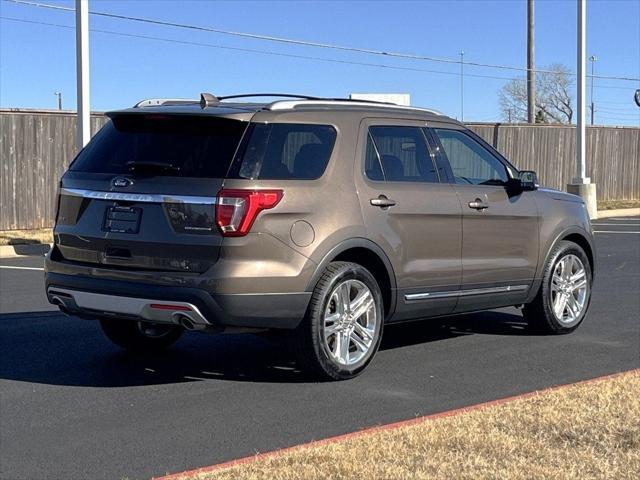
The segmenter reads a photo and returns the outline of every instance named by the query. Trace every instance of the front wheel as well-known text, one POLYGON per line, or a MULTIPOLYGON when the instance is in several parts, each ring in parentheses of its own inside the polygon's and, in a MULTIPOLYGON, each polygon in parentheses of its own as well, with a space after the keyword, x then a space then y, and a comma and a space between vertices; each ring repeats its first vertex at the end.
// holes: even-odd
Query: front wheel
POLYGON ((357 264, 349 262, 333 262, 328 266, 315 287, 306 316, 297 330, 298 359, 304 370, 317 377, 336 380, 344 380, 358 375, 371 361, 379 346, 382 334, 384 314, 382 296, 377 282, 368 270, 357 264))
POLYGON ((134 321, 118 319, 101 319, 100 324, 105 335, 115 344, 127 350, 136 352, 149 353, 156 353, 166 349, 178 340, 184 331, 182 327, 178 326, 139 321, 134 321))
POLYGON ((592 282, 592 274, 589 261, 583 249, 577 244, 567 241, 561 241, 552 251, 544 272, 542 284, 536 298, 529 304, 525 305, 523 312, 525 319, 533 329, 545 333, 561 334, 570 332, 576 329, 584 319, 590 303, 592 282))

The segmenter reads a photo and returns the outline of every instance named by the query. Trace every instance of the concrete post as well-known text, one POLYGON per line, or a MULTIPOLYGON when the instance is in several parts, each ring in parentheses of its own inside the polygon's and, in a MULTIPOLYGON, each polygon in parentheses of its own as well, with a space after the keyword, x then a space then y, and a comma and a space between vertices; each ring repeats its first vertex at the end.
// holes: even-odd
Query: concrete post
POLYGON ((586 0, 577 0, 578 7, 577 26, 578 37, 577 40, 577 120, 576 137, 577 141, 576 150, 576 175, 567 187, 567 192, 581 196, 584 200, 591 219, 597 218, 596 184, 591 183, 590 178, 586 176, 586 125, 585 121, 586 107, 586 0))
POLYGON ((89 18, 89 11, 88 0, 75 0, 76 26, 76 63, 77 85, 77 124, 76 143, 78 151, 86 145, 91 138, 90 123, 89 67, 89 30, 88 26, 89 18))

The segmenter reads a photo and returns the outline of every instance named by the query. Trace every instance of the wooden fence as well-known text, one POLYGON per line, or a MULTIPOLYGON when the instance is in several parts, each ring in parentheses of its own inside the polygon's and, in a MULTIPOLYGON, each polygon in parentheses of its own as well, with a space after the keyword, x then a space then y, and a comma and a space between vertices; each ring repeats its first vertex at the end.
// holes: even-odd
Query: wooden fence
MULTIPOLYGON (((571 126, 537 125, 470 124, 469 126, 489 143, 493 145, 519 169, 537 171, 541 184, 564 191, 576 173, 576 128, 571 126)), ((597 185, 597 200, 640 200, 640 128, 630 127, 613 127, 595 126, 588 127, 586 136, 587 174, 597 185)))
MULTIPOLYGON (((58 180, 75 155, 75 116, 73 112, 23 110, 0 110, 0 230, 44 228, 51 226, 54 220, 58 180)), ((563 190, 575 174, 575 128, 568 126, 544 126, 488 124, 470 124, 471 128, 491 144, 495 146, 520 169, 537 170, 542 184, 563 190)), ((588 174, 597 185, 599 199, 640 199, 640 128, 588 127, 587 132, 587 160, 588 174)), ((92 116, 91 125, 93 134, 106 122, 106 117, 97 113, 92 116)))
MULTIPOLYGON (((27 229, 51 227, 55 218, 56 194, 59 179, 76 154, 75 130, 76 120, 74 112, 14 110, 0 110, 0 230, 27 229)), ((92 135, 107 121, 103 114, 93 114, 91 120, 92 135)))

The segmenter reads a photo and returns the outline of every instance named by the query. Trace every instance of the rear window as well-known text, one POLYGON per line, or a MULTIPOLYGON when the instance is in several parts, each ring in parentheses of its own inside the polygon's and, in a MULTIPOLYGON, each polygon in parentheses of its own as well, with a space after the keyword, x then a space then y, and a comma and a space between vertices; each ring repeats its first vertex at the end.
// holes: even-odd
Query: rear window
POLYGON ((145 172, 183 177, 224 178, 228 170, 247 125, 240 121, 215 117, 191 116, 145 115, 137 114, 117 116, 107 123, 85 148, 80 153, 71 166, 72 171, 83 172, 117 174, 145 172))
POLYGON ((245 144, 229 175, 232 178, 259 179, 315 179, 320 177, 324 172, 332 152, 336 137, 336 131, 332 126, 326 125, 296 124, 274 123, 276 124, 254 124, 250 127, 245 144))

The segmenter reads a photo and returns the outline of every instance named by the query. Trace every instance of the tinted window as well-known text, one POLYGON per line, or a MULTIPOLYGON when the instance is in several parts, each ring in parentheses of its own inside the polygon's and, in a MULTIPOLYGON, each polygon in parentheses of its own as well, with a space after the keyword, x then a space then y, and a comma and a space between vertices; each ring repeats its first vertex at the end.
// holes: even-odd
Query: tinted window
POLYGON ((451 167, 456 183, 462 184, 489 185, 502 185, 509 180, 505 166, 490 152, 472 137, 461 131, 445 129, 435 129, 451 167))
POLYGON ((71 171, 117 174, 145 171, 172 176, 223 178, 226 174, 247 124, 239 121, 212 117, 197 117, 135 114, 118 116, 104 126, 92 140, 80 153, 71 166, 71 171))
POLYGON ((368 178, 372 180, 380 181, 384 181, 384 176, 381 165, 380 160, 373 141, 370 134, 368 134, 367 139, 367 143, 365 157, 365 171, 368 178))
POLYGON ((244 147, 241 154, 230 172, 230 176, 237 178, 258 179, 315 179, 320 177, 324 172, 332 152, 336 137, 336 132, 333 127, 326 125, 294 124, 277 124, 256 124, 252 125, 244 147))
MULTIPOLYGON (((382 167, 382 171, 385 181, 391 181, 438 182, 438 176, 431 158, 428 152, 424 136, 420 128, 414 127, 392 126, 376 126, 369 129, 370 135, 375 145, 376 154, 382 167)), ((371 165, 376 165, 372 161, 371 165)))

